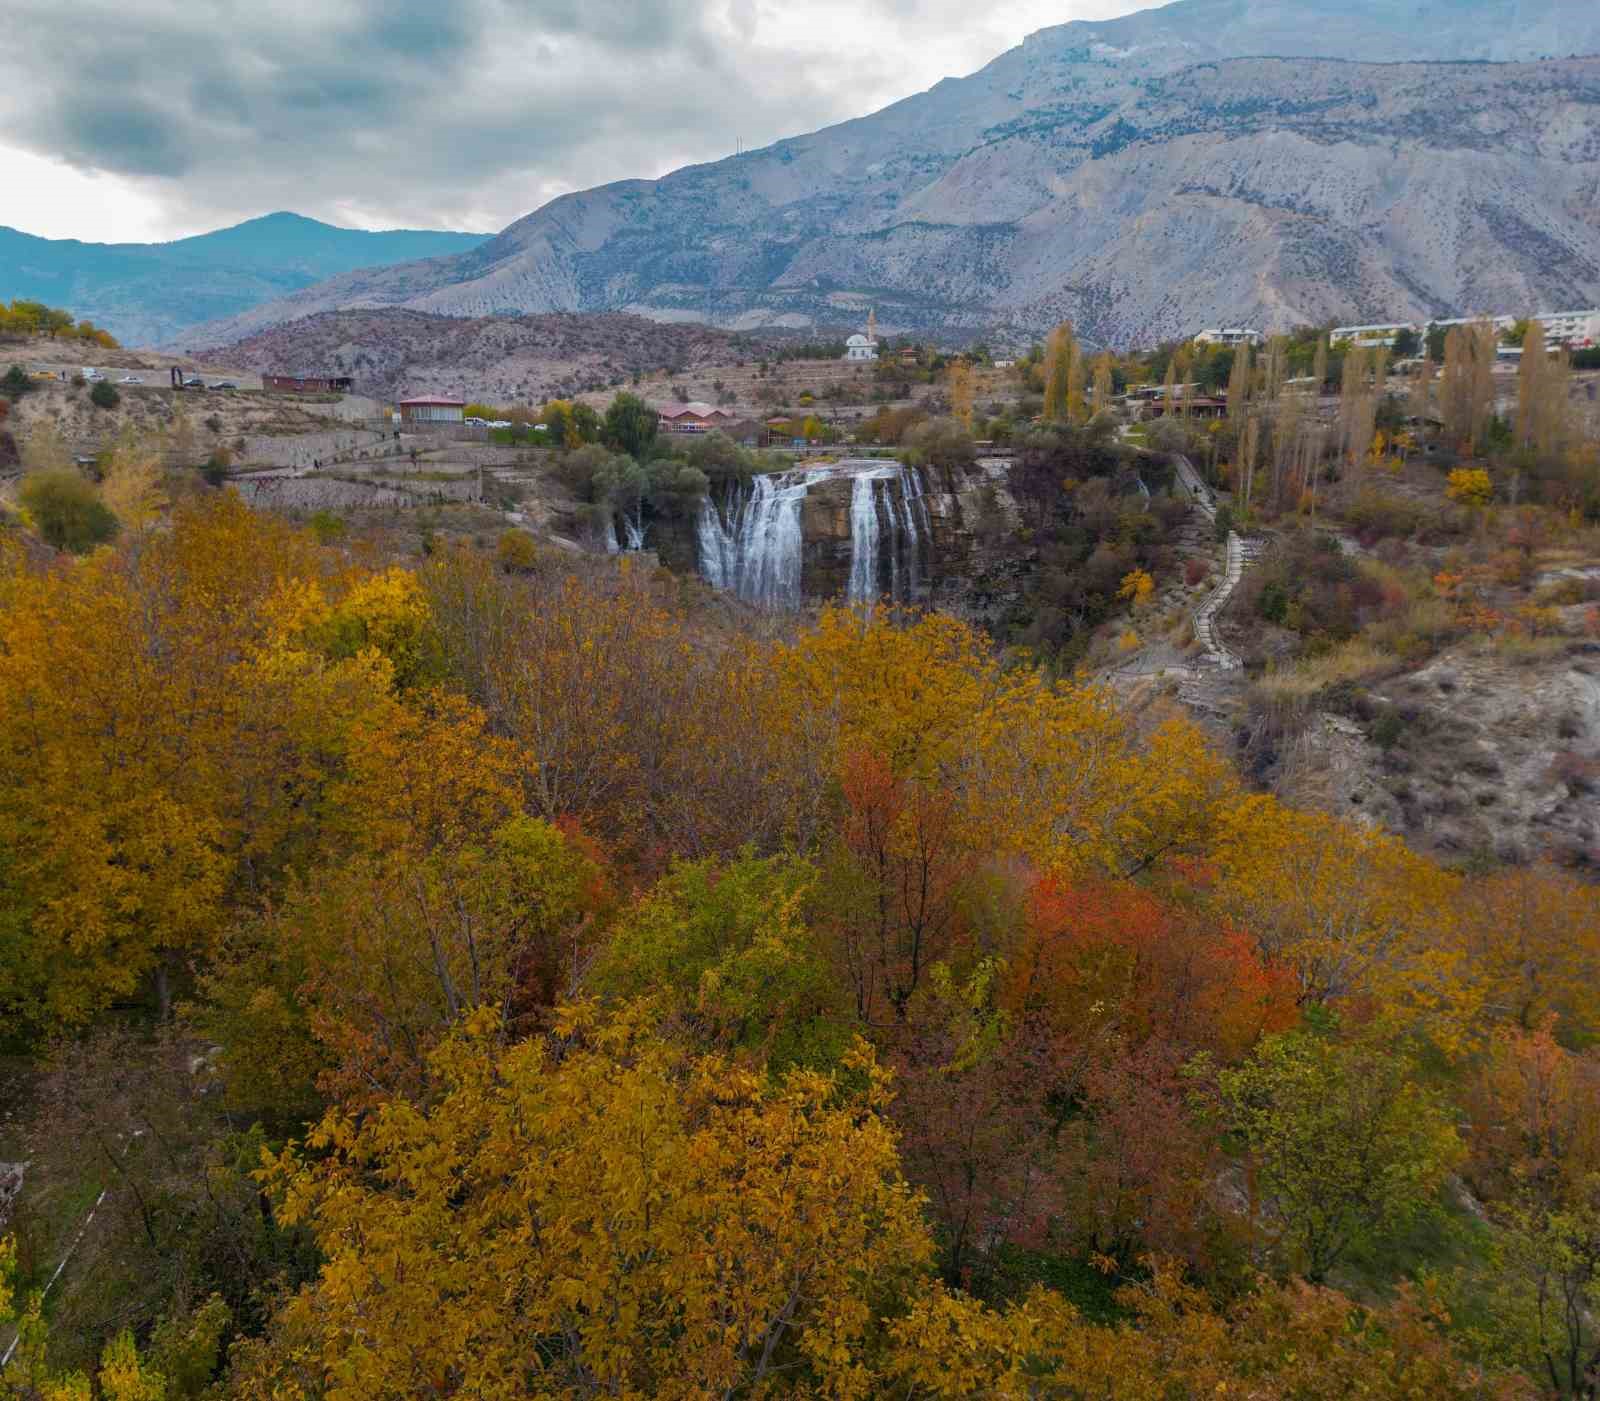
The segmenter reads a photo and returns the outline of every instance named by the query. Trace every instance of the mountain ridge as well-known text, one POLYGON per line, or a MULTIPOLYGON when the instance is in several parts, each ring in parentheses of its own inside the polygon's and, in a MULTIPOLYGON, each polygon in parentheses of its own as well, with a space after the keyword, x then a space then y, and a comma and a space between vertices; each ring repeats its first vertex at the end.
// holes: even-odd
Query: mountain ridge
POLYGON ((1350 0, 1335 8, 1291 0, 1182 0, 1159 10, 1045 28, 983 67, 862 117, 650 181, 624 181, 564 196, 525 216, 467 255, 340 277, 201 331, 214 344, 325 309, 392 306, 464 316, 549 311, 618 311, 739 328, 847 323, 875 304, 886 330, 997 328, 1030 337, 1060 315, 1072 315, 1093 339, 1119 343, 1185 334, 1212 320, 1264 322, 1418 316, 1599 299, 1600 59, 1510 63, 1468 58, 1392 59, 1426 39, 1449 51, 1515 52, 1507 14, 1533 34, 1561 28, 1577 47, 1600 49, 1600 9, 1565 0, 1350 0), (1307 47, 1365 49, 1382 63, 1346 56, 1212 56, 1300 32, 1307 47))
POLYGON ((217 230, 156 243, 103 243, 74 239, 48 239, 0 224, 0 299, 28 298, 63 306, 109 329, 126 343, 170 342, 193 325, 240 311, 361 266, 401 263, 465 251, 483 241, 488 235, 409 229, 371 231, 343 228, 288 211, 278 211, 217 230))

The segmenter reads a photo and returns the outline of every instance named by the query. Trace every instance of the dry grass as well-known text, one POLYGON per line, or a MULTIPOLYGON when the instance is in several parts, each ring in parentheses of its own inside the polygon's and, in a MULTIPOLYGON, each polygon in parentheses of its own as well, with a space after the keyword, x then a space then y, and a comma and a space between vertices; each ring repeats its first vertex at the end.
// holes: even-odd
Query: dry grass
POLYGON ((1394 654, 1375 645, 1364 637, 1345 643, 1326 653, 1270 670, 1255 684, 1259 698, 1270 705, 1292 704, 1305 701, 1336 686, 1347 684, 1366 684, 1397 672, 1403 664, 1394 654))

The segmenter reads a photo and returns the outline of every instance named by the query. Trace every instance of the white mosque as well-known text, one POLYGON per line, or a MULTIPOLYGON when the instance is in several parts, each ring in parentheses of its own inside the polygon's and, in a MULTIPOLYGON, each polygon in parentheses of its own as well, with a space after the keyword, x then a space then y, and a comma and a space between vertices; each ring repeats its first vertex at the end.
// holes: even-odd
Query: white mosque
POLYGON ((849 362, 869 362, 878 360, 878 345, 876 315, 874 309, 870 311, 865 334, 857 333, 850 336, 847 341, 844 359, 849 362))

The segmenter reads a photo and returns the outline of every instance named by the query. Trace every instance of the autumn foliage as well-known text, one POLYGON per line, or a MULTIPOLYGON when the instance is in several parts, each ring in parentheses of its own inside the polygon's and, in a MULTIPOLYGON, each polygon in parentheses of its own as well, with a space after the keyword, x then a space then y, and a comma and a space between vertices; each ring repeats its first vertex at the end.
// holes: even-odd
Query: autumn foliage
MULTIPOLYGON (((195 1049, 185 1089, 217 1125, 159 1199, 194 1205, 129 1217, 128 1249, 184 1259, 163 1304, 93 1338, 102 1394, 294 1396, 704 1396, 1510 1397, 1594 1394, 1600 1265, 1595 1039, 1600 926, 1593 888, 1554 871, 1450 873, 1384 834, 1256 794, 1183 715, 1005 657, 958 619, 829 609, 785 631, 748 620, 638 566, 442 548, 413 569, 255 514, 226 494, 150 503, 131 474, 118 540, 72 562, 0 545, 0 995, 16 1045, 62 1043, 132 1006, 195 1049), (1494 1239, 1474 1265, 1373 1273, 1449 1215, 1453 1176, 1471 1184, 1494 1239), (251 1203, 249 1233, 215 1201, 251 1203)), ((12 1301, 30 1340, 10 1394, 56 1394, 48 1322, 22 1288, 12 1301)), ((1078 356, 1061 352, 1053 385, 1066 418, 1082 412, 1078 356)), ((138 1183, 113 1152, 107 1170, 131 1203, 138 1183)))

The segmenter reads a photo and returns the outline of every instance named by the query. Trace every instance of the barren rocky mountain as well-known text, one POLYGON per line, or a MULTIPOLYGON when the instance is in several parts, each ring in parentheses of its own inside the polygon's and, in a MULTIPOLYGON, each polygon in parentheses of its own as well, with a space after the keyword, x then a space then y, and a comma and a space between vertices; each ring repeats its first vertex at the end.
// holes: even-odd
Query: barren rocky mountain
POLYGON ((324 313, 259 332, 226 349, 227 362, 252 371, 292 373, 309 369, 353 375, 358 393, 383 398, 429 393, 489 398, 502 403, 567 395, 614 384, 635 374, 670 369, 675 373, 739 360, 748 348, 745 338, 699 325, 667 325, 636 316, 558 314, 459 318, 395 309, 324 313))
POLYGON ((1043 30, 967 79, 949 80, 874 115, 655 181, 628 181, 557 199, 463 256, 349 274, 204 329, 205 344, 327 308, 393 305, 463 316, 550 310, 615 310, 729 326, 849 324, 874 304, 886 329, 1002 326, 1029 335, 1065 313, 1102 342, 1148 341, 1225 319, 1281 327, 1298 321, 1434 315, 1594 302, 1600 287, 1600 59, 1470 63, 1600 50, 1600 8, 1578 0, 1358 0, 1189 0, 1120 20, 1043 30))

